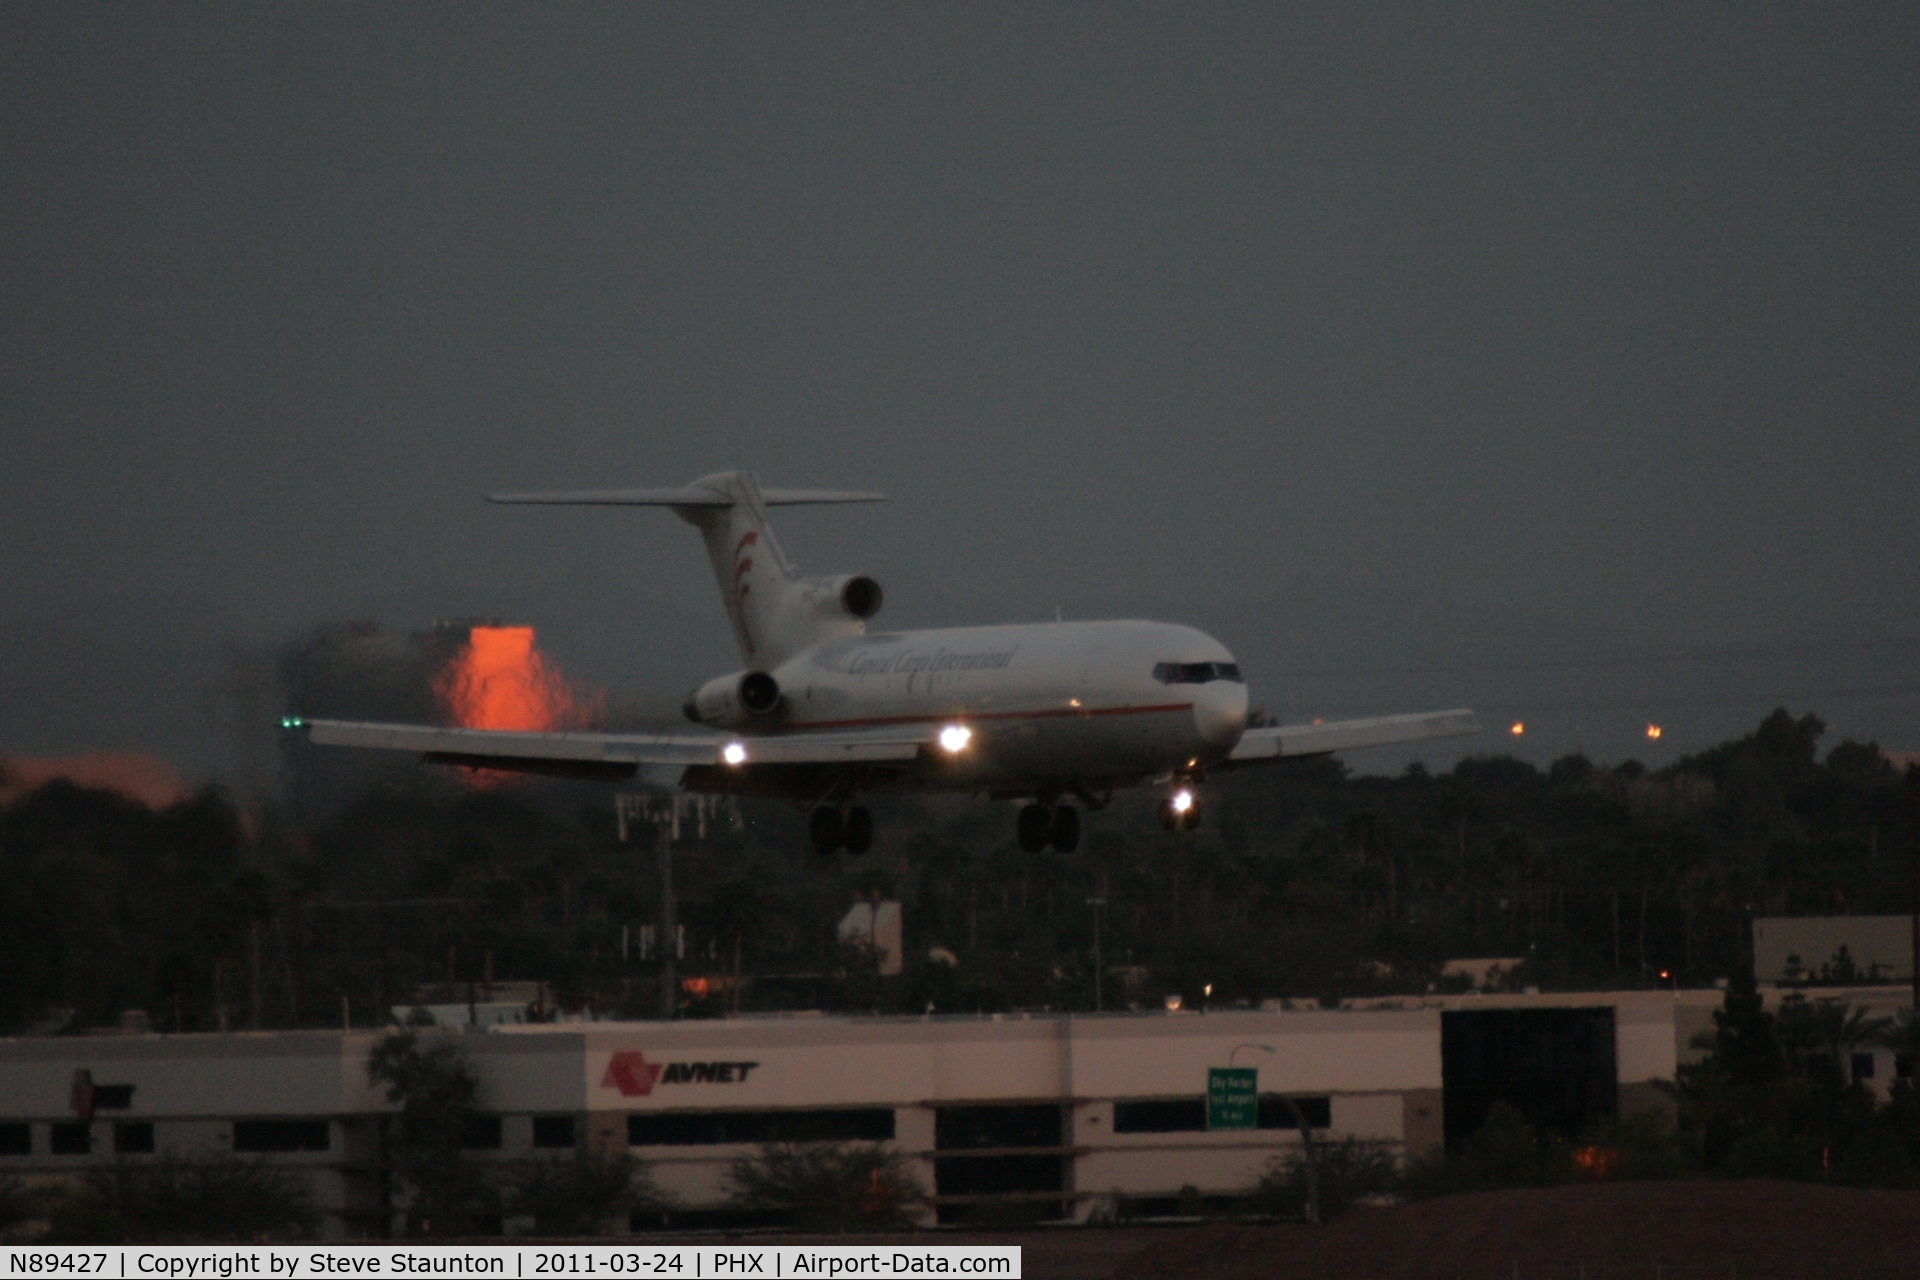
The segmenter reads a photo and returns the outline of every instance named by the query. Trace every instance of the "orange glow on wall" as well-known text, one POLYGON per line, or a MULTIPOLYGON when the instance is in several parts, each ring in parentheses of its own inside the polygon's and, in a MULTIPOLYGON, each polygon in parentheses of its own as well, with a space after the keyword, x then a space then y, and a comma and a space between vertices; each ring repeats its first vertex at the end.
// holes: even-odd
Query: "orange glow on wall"
POLYGON ((437 690, 456 721, 463 727, 496 730, 550 731, 574 726, 579 709, 563 678, 536 649, 533 627, 475 627, 470 630, 469 641, 437 681, 437 690))
POLYGON ((70 756, 0 758, 0 803, 8 803, 52 780, 66 780, 82 788, 113 790, 150 807, 160 809, 184 799, 188 791, 171 765, 157 756, 138 753, 92 752, 70 756))

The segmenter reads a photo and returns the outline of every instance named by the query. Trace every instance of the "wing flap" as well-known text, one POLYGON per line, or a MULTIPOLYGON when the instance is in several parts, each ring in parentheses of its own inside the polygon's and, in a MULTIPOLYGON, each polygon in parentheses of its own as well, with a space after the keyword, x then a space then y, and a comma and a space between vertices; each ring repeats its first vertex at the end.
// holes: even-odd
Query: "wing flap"
POLYGON ((1477 733, 1481 731, 1475 714, 1467 708, 1444 711, 1388 716, 1313 724, 1257 727, 1247 729, 1229 759, 1234 763, 1250 763, 1262 760, 1297 757, 1477 733))
POLYGON ((322 745, 414 752, 435 763, 579 776, 630 776, 641 766, 732 765, 732 767, 751 767, 753 764, 833 764, 915 759, 925 745, 926 734, 892 735, 809 734, 729 738, 716 735, 605 734, 582 732, 542 733, 331 720, 304 721, 311 742, 322 745), (737 766, 726 760, 725 748, 737 743, 746 753, 737 766))

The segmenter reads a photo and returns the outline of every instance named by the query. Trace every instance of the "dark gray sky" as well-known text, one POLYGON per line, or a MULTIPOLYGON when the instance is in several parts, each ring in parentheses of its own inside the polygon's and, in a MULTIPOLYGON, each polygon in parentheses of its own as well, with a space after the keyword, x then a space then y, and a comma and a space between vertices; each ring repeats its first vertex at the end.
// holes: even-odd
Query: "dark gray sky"
POLYGON ((488 508, 488 489, 673 483, 738 465, 774 484, 880 487, 887 506, 791 514, 780 529, 804 568, 876 572, 893 626, 1139 613, 1200 624, 1237 651, 1263 704, 1292 718, 1461 705, 1532 725, 1520 754, 1669 757, 1749 726, 1778 701, 1894 747, 1920 748, 1920 528, 1913 499, 1920 454, 1920 10, 1901 5, 1471 6, 164 6, 51 3, 0 11, 0 752, 157 749, 198 775, 226 760, 213 703, 229 643, 265 643, 323 619, 369 614, 394 627, 473 613, 531 622, 571 676, 664 703, 735 661, 697 542, 667 513, 488 508))

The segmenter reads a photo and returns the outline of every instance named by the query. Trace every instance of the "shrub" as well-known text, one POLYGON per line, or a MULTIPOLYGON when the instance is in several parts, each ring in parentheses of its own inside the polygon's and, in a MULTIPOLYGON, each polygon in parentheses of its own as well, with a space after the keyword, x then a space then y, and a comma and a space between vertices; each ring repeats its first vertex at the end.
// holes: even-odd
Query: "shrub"
MULTIPOLYGON (((1369 1197, 1394 1194, 1401 1180, 1393 1154, 1385 1144, 1350 1137, 1315 1145, 1314 1154, 1321 1220, 1329 1220, 1369 1197)), ((1304 1149, 1297 1149, 1271 1160, 1255 1187, 1251 1202, 1259 1211, 1285 1217, 1305 1216, 1309 1192, 1309 1172, 1304 1149)))
POLYGON ((1402 1182, 1409 1195, 1428 1196, 1505 1187, 1544 1186, 1568 1182, 1573 1176, 1573 1161, 1567 1144, 1556 1136, 1539 1134, 1520 1111, 1506 1103, 1495 1102, 1480 1129, 1461 1147, 1413 1161, 1402 1182))
POLYGON ((535 1231, 542 1235, 573 1236, 600 1234, 609 1221, 624 1219, 635 1212, 665 1209, 665 1200, 642 1165, 626 1152, 604 1154, 583 1150, 559 1158, 533 1157, 513 1162, 504 1173, 501 1200, 506 1215, 533 1218, 535 1231))
POLYGON ((1697 1172, 1697 1161, 1691 1145, 1662 1114, 1642 1111, 1624 1120, 1605 1120, 1590 1128, 1573 1154, 1577 1176, 1618 1180, 1662 1180, 1689 1177, 1697 1172))
POLYGON ((925 1198, 898 1152, 872 1144, 768 1144, 755 1155, 738 1159, 729 1173, 734 1204, 753 1213, 786 1215, 795 1228, 809 1230, 892 1229, 915 1225, 914 1212, 925 1198))
POLYGON ((21 1178, 9 1175, 0 1175, 0 1240, 12 1236, 43 1213, 42 1197, 35 1194, 21 1178))
POLYGON ((224 1156, 189 1158, 166 1155, 149 1164, 118 1163, 89 1169, 75 1189, 53 1197, 48 1243, 186 1243, 299 1239, 310 1235, 320 1220, 298 1173, 265 1163, 224 1156))

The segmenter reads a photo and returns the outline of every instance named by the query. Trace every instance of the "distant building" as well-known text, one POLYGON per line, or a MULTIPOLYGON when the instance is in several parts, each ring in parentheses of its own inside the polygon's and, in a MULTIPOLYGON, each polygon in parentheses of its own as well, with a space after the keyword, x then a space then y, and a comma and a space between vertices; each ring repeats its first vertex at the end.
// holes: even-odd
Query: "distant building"
MULTIPOLYGON (((1408 1157, 1467 1136, 1500 1100, 1571 1137, 1602 1117, 1671 1107, 1653 1082, 1672 1078, 1687 1037, 1709 1023, 1719 992, 1639 992, 1544 995, 1465 995, 1336 1010, 909 1018, 759 1017, 665 1023, 508 1024, 438 1032, 465 1047, 481 1083, 475 1159, 496 1160, 589 1148, 631 1151, 676 1203, 668 1218, 633 1222, 634 1229, 747 1226, 725 1194, 729 1165, 767 1141, 875 1141, 901 1151, 930 1196, 929 1222, 1177 1213, 1183 1186, 1209 1197, 1243 1194, 1275 1158, 1298 1150, 1300 1121, 1325 1138, 1356 1138, 1408 1157), (1257 1123, 1250 1129, 1208 1131, 1208 1069, 1228 1065, 1257 1070, 1257 1123)), ((102 1162, 151 1160, 166 1152, 236 1152, 306 1171, 333 1238, 383 1235, 394 1217, 383 1148, 390 1105, 364 1072, 379 1031, 79 1036, 0 1040, 0 1176, 68 1177, 102 1162)))
POLYGON ((904 971, 904 949, 901 904, 896 901, 855 902, 838 925, 838 936, 842 943, 868 946, 879 960, 879 973, 883 976, 896 976, 904 971))
POLYGON ((1470 990, 1496 990, 1508 976, 1518 971, 1525 962, 1524 957, 1486 957, 1447 960, 1442 967, 1441 976, 1443 980, 1467 980, 1470 990))
POLYGON ((1818 982, 1844 984, 1877 981, 1910 981, 1913 973, 1912 924, 1910 915, 1886 916, 1768 917, 1752 920, 1756 980, 1763 982, 1818 982))

